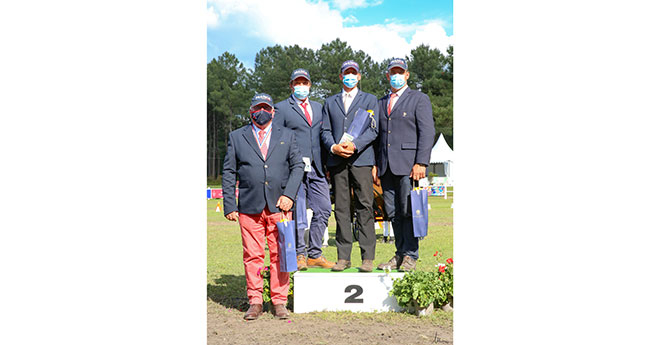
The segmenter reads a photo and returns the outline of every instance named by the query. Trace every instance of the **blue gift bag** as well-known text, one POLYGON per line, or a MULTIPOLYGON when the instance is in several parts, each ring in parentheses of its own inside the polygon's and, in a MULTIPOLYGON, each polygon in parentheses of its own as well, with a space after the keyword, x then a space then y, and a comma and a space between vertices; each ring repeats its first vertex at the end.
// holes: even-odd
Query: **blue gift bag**
POLYGON ((428 230, 428 193, 425 189, 417 187, 413 189, 410 194, 411 202, 411 206, 413 225, 413 232, 414 236, 419 238, 427 236, 428 230))
POLYGON ((375 127, 375 120, 373 116, 373 111, 370 112, 360 108, 356 111, 354 119, 349 127, 348 131, 343 134, 340 140, 339 144, 349 141, 354 141, 365 129, 370 122, 375 127))
POLYGON ((297 270, 297 264, 295 240, 295 222, 287 219, 283 216, 281 221, 277 223, 278 233, 278 246, 279 252, 280 272, 293 272, 297 270))
POLYGON ((303 230, 309 227, 307 218, 306 195, 305 188, 301 182, 297 195, 295 205, 296 203, 295 215, 296 213, 296 228, 299 230, 303 230))

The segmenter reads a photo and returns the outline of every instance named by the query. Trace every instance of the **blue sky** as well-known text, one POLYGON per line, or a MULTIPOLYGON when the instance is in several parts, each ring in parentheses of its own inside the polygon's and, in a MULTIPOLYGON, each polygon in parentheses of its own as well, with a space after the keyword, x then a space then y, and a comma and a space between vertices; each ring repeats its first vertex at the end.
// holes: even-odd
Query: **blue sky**
POLYGON ((453 44, 453 0, 421 0, 403 1, 381 0, 289 0, 285 1, 249 0, 209 0, 207 4, 207 62, 227 51, 235 54, 247 67, 253 67, 255 54, 262 48, 276 44, 285 45, 298 45, 312 49, 316 49, 338 37, 347 42, 355 50, 361 49, 377 61, 396 56, 403 57, 420 44, 426 44, 444 51, 449 44, 453 44))

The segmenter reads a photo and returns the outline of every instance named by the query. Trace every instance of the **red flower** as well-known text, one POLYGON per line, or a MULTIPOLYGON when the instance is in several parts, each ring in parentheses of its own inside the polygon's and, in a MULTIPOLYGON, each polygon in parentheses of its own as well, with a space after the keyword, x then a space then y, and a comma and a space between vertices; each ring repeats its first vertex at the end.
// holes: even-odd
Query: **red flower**
POLYGON ((437 256, 438 255, 438 251, 436 251, 433 255, 433 256, 437 256))
POLYGON ((449 264, 453 264, 453 259, 451 258, 449 258, 445 261, 449 264))
POLYGON ((439 271, 440 273, 444 273, 445 271, 445 266, 439 266, 438 272, 439 271))
POLYGON ((257 272, 257 275, 261 276, 261 274, 262 268, 259 268, 257 272))

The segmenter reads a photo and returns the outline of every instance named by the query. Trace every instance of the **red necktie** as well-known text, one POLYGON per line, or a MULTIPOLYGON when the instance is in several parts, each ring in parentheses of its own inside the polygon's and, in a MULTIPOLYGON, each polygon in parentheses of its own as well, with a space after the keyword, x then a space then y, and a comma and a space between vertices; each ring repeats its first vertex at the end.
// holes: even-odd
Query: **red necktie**
POLYGON ((394 96, 395 97, 399 95, 396 93, 392 93, 390 96, 390 98, 388 106, 388 117, 390 114, 392 109, 393 103, 394 96))
POLYGON ((310 115, 307 109, 307 104, 304 102, 300 104, 303 106, 303 107, 305 115, 307 120, 311 127, 312 123, 312 120, 310 115))
POLYGON ((266 133, 264 130, 260 130, 258 133, 259 139, 259 141, 261 144, 260 150, 265 160, 267 153, 268 149, 267 145, 264 141, 264 137, 266 133))

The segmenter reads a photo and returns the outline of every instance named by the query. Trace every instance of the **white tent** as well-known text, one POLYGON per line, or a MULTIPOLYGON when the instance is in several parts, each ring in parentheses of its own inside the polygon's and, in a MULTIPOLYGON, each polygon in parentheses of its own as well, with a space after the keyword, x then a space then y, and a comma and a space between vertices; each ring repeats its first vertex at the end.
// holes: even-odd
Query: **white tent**
POLYGON ((452 178, 450 170, 450 165, 453 164, 453 150, 449 146, 444 138, 442 132, 432 150, 430 160, 431 167, 429 167, 429 170, 442 176, 446 177, 448 181, 451 185, 452 178), (436 172, 436 169, 442 169, 441 166, 445 169, 440 171, 436 172))

